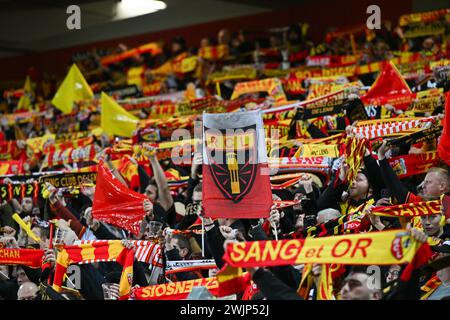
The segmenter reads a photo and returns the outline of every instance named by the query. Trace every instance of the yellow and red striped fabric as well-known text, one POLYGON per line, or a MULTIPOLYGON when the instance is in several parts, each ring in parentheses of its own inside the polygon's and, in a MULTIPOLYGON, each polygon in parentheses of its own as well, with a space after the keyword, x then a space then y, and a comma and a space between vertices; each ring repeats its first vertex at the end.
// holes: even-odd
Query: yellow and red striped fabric
POLYGON ((46 146, 43 148, 43 152, 46 153, 58 151, 62 151, 66 150, 70 148, 76 148, 85 147, 93 143, 93 137, 88 137, 79 139, 73 141, 70 140, 59 143, 46 146))
POLYGON ((205 47, 199 49, 198 56, 206 60, 218 60, 223 58, 229 55, 229 47, 226 45, 221 45, 217 46, 205 47))
POLYGON ((67 267, 71 264, 89 263, 100 262, 115 261, 123 266, 123 269, 120 281, 119 295, 121 300, 128 298, 132 284, 133 274, 133 266, 134 254, 133 250, 124 247, 120 240, 109 240, 70 246, 65 246, 59 250, 56 262, 56 266, 53 285, 53 289, 58 292, 61 292, 61 288, 67 267))

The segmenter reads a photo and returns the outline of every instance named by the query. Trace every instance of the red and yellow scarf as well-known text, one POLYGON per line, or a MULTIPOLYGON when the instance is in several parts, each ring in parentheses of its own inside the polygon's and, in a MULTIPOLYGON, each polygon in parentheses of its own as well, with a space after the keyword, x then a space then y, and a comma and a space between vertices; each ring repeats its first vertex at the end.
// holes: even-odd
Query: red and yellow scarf
POLYGON ((29 267, 36 268, 41 268, 42 260, 44 252, 43 250, 30 249, 6 248, 0 247, 0 265, 25 265, 29 267))
POLYGON ((122 275, 119 283, 120 287, 119 292, 121 300, 128 298, 132 284, 133 274, 133 266, 134 254, 133 250, 128 249, 123 246, 120 240, 112 240, 108 241, 96 242, 70 246, 66 246, 59 250, 57 257, 53 286, 54 291, 61 292, 61 287, 67 267, 71 264, 78 263, 89 263, 100 262, 115 261, 122 265, 123 267, 122 275))
POLYGON ((307 263, 366 265, 376 264, 381 265, 403 264, 412 261, 421 244, 410 237, 406 230, 394 230, 396 231, 375 232, 332 237, 297 239, 274 241, 264 241, 244 242, 229 244, 223 259, 233 267, 261 267, 291 265, 307 263))

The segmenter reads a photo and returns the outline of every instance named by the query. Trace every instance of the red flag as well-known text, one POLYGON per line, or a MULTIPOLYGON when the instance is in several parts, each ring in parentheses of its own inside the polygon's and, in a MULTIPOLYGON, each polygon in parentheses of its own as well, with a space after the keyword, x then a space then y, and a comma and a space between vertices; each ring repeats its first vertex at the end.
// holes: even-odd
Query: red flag
POLYGON ((445 116, 443 120, 442 119, 443 130, 441 136, 439 140, 438 150, 440 158, 448 165, 450 165, 450 95, 447 91, 446 96, 446 101, 445 108, 444 113, 445 111, 445 116))
POLYGON ((406 267, 403 271, 400 277, 401 282, 402 281, 406 281, 410 280, 413 271, 419 269, 428 263, 433 254, 433 253, 428 243, 423 243, 418 250, 415 255, 413 259, 406 267))
POLYGON ((204 132, 203 163, 203 201, 206 217, 241 218, 263 218, 268 217, 272 201, 264 131, 262 117, 260 111, 243 112, 216 114, 203 114, 204 132))
POLYGON ((383 61, 382 70, 368 92, 364 96, 360 97, 364 104, 371 104, 380 105, 388 103, 399 109, 404 110, 407 108, 412 100, 413 94, 408 85, 395 66, 391 61, 383 61))
POLYGON ((140 229, 140 224, 145 214, 143 207, 143 200, 149 199, 144 195, 140 194, 131 190, 126 187, 119 181, 100 163, 98 167, 98 172, 92 212, 94 218, 129 231, 138 236, 140 229))
POLYGON ((450 194, 444 194, 441 200, 442 202, 442 211, 444 214, 446 218, 446 219, 450 219, 450 194))

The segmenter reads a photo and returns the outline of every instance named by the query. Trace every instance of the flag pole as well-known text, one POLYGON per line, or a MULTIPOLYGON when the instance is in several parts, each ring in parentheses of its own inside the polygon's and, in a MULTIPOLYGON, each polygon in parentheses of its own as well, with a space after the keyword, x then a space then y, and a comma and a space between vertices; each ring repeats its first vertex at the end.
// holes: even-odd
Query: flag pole
POLYGON ((201 221, 202 219, 202 256, 204 259, 205 254, 204 253, 205 242, 204 244, 205 233, 204 218, 202 217, 201 221))
POLYGON ((274 231, 275 240, 278 241, 278 232, 275 224, 272 223, 274 222, 270 222, 270 224, 272 227, 274 231))
POLYGON ((51 221, 49 227, 50 227, 49 234, 49 249, 53 249, 53 237, 54 225, 51 221))

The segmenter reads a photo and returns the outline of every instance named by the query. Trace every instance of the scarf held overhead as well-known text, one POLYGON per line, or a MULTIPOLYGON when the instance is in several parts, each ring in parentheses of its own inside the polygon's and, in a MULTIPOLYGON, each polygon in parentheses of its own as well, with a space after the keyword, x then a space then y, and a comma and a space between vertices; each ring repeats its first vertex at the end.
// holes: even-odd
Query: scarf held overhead
POLYGON ((23 265, 34 268, 37 268, 41 267, 44 250, 26 249, 6 248, 0 247, 0 265, 23 265))
POLYGON ((123 266, 122 274, 120 279, 119 288, 120 299, 126 299, 129 295, 133 279, 133 265, 134 255, 133 250, 125 248, 120 240, 112 240, 89 244, 83 244, 63 247, 58 253, 57 258, 53 285, 53 289, 60 293, 67 267, 71 264, 88 263, 115 261, 123 266))
POLYGON ((365 265, 377 264, 384 265, 400 264, 411 262, 421 244, 410 237, 406 230, 398 230, 394 231, 378 232, 320 238, 309 238, 301 240, 259 241, 228 244, 224 260, 234 267, 261 267, 291 265, 307 263, 365 265))
POLYGON ((375 215, 381 216, 392 217, 411 217, 432 215, 441 213, 441 200, 434 200, 436 201, 419 202, 403 204, 391 206, 383 206, 374 208, 372 211, 375 215))

